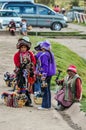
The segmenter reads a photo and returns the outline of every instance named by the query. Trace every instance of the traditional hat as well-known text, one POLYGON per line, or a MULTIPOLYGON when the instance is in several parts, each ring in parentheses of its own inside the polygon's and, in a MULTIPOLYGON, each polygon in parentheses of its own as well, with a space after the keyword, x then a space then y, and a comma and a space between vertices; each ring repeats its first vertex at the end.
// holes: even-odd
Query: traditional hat
POLYGON ((30 49, 31 45, 31 42, 29 41, 29 37, 25 36, 21 38, 18 40, 17 47, 17 49, 21 49, 19 48, 24 45, 28 47, 26 48, 30 49))
POLYGON ((51 45, 49 41, 43 41, 41 45, 41 48, 46 50, 50 50, 51 49, 51 45))
POLYGON ((38 41, 37 46, 36 46, 33 48, 37 51, 41 50, 41 44, 44 42, 39 42, 38 41))
POLYGON ((67 70, 67 71, 71 71, 75 73, 77 73, 77 71, 76 66, 72 65, 70 65, 67 70))

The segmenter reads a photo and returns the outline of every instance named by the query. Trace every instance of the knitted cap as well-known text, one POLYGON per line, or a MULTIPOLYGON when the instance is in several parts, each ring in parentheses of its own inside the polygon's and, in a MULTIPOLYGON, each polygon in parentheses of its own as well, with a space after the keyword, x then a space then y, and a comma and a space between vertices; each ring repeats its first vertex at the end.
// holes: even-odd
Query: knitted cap
POLYGON ((70 65, 67 70, 68 72, 69 70, 75 73, 77 73, 77 71, 76 66, 72 65, 70 65))

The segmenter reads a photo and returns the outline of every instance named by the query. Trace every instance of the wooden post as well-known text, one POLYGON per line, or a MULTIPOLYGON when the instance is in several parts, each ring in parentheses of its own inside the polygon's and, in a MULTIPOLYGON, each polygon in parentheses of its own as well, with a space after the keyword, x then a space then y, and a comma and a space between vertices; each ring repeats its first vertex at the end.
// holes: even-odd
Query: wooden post
POLYGON ((84 0, 84 12, 86 15, 86 0, 84 0))

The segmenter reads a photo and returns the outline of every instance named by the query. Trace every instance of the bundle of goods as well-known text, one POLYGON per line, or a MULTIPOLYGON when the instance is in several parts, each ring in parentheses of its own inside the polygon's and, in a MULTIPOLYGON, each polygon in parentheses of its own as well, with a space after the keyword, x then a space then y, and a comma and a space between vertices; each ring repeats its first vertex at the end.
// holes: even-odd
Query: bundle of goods
POLYGON ((28 30, 32 30, 32 26, 30 24, 27 28, 28 30))
POLYGON ((43 88, 47 87, 47 84, 46 79, 43 75, 41 78, 42 81, 41 86, 43 88))
POLYGON ((13 89, 15 89, 17 80, 16 79, 16 75, 15 74, 11 74, 8 72, 7 71, 4 75, 4 80, 8 88, 9 87, 13 87, 13 89))
POLYGON ((19 94, 14 92, 12 93, 3 92, 5 93, 2 93, 2 98, 3 98, 6 105, 10 107, 16 107, 14 108, 23 107, 27 101, 28 100, 26 95, 24 94, 19 94))
POLYGON ((42 103, 42 94, 40 93, 35 92, 34 95, 34 103, 38 105, 41 105, 42 103))

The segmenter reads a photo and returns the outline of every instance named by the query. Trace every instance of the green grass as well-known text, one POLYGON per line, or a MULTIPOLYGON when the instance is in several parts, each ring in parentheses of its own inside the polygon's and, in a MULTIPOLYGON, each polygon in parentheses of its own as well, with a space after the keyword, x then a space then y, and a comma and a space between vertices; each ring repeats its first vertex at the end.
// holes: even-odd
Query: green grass
POLYGON ((81 111, 82 111, 86 112, 86 96, 84 99, 84 96, 81 102, 81 111))
MULTIPOLYGON (((54 31, 48 32, 39 32, 41 31, 37 32, 37 36, 80 36, 83 35, 79 33, 81 32, 52 32, 54 31)), ((27 33, 30 35, 32 35, 36 36, 36 32, 31 32, 33 31, 27 33)), ((85 34, 85 36, 86 36, 86 35, 85 34)))
MULTIPOLYGON (((64 78, 65 74, 66 76, 66 71, 67 67, 71 64, 75 64, 73 65, 77 66, 77 70, 79 75, 81 76, 83 87, 83 98, 81 102, 82 106, 81 109, 85 111, 86 111, 86 108, 83 106, 86 106, 86 60, 82 58, 75 53, 73 52, 63 45, 60 44, 53 41, 50 41, 52 46, 52 50, 55 56, 55 59, 57 67, 57 72, 58 74, 58 70, 59 68, 62 72, 60 76, 60 79, 64 78)), ((41 37, 35 36, 29 36, 32 42, 32 49, 33 51, 34 47, 37 43, 37 42, 42 41, 47 39, 41 37)), ((51 84, 52 84, 52 88, 50 89, 55 90, 56 88, 55 80, 56 76, 53 76, 51 84)))
POLYGON ((86 39, 86 34, 81 34, 81 32, 36 32, 38 33, 34 32, 28 32, 28 36, 29 35, 37 36, 35 35, 40 36, 45 36, 47 38, 53 38, 64 37, 62 36, 66 37, 70 36, 71 37, 75 37, 83 39, 86 39))

